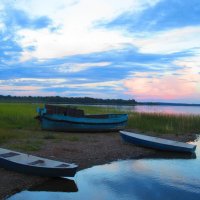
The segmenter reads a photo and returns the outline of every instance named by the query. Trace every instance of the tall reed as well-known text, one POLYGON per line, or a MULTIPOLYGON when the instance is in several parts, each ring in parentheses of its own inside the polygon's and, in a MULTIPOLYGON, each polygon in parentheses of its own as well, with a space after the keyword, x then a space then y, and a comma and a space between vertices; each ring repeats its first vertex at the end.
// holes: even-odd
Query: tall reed
POLYGON ((159 134, 166 134, 170 133, 175 134, 180 134, 195 133, 200 134, 200 116, 192 115, 177 115, 173 114, 153 113, 140 113, 133 112, 129 113, 129 118, 127 128, 134 129, 145 132, 151 132, 159 134))

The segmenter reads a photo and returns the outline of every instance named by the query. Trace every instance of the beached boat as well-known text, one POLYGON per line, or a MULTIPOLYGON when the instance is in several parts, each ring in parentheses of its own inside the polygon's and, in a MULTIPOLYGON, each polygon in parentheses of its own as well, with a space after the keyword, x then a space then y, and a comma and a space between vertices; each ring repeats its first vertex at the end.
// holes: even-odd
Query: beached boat
POLYGON ((53 106, 56 108, 52 110, 52 106, 45 106, 45 108, 39 109, 38 110, 39 118, 41 123, 42 129, 46 130, 59 131, 85 132, 99 132, 112 131, 116 131, 124 129, 128 119, 128 115, 126 114, 109 114, 89 115, 85 115, 83 111, 78 109, 72 108, 74 109, 68 108, 62 108, 58 106, 53 106))
POLYGON ((183 152, 193 153, 195 151, 196 147, 196 145, 186 143, 170 140, 145 135, 139 134, 134 133, 125 131, 120 131, 120 134, 123 140, 130 143, 146 147, 148 147, 156 149, 168 151, 183 152))
POLYGON ((6 149, 0 148, 0 167, 10 170, 22 173, 24 173, 33 175, 51 177, 73 177, 75 174, 78 166, 74 164, 57 161, 39 157, 14 151, 13 151, 6 149))

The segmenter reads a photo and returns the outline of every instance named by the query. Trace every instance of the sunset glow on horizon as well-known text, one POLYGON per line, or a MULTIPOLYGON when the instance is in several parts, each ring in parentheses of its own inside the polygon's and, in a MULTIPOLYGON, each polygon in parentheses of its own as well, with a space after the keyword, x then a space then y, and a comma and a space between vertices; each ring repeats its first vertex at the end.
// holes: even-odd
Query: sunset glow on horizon
POLYGON ((27 96, 53 96, 80 97, 134 99, 138 101, 194 103, 200 103, 200 20, 200 0, 183 1, 173 0, 55 0, 16 0, 1 0, 0 5, 0 95, 27 96))

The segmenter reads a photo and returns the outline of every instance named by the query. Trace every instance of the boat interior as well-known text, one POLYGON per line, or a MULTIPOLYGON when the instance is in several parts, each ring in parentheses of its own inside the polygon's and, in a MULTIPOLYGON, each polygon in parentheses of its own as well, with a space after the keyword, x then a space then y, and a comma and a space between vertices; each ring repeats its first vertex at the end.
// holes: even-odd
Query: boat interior
POLYGON ((109 118, 109 114, 90 115, 85 115, 84 111, 80 109, 75 108, 77 107, 68 106, 64 107, 63 106, 51 105, 47 104, 45 105, 46 111, 46 113, 49 114, 59 114, 69 116, 77 117, 94 118, 109 118))

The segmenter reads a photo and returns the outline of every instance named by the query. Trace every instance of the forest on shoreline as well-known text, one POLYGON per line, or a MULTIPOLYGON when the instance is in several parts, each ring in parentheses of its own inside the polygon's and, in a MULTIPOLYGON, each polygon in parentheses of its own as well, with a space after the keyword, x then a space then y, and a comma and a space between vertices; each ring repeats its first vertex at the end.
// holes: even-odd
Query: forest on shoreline
POLYGON ((70 97, 50 96, 43 96, 45 97, 39 96, 22 96, 0 95, 0 102, 7 103, 43 103, 48 104, 52 103, 61 104, 74 104, 93 105, 128 105, 132 106, 137 105, 161 105, 180 106, 200 106, 200 104, 180 103, 157 102, 138 102, 134 99, 125 100, 123 99, 105 99, 86 97, 70 97))

